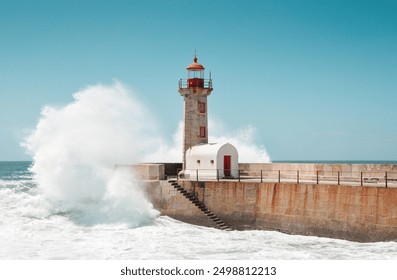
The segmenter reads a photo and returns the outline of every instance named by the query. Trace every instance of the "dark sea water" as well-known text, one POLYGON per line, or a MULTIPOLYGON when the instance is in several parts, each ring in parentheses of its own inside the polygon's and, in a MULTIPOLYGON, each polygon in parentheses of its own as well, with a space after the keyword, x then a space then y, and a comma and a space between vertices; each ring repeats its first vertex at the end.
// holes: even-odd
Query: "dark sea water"
POLYGON ((33 163, 30 161, 0 161, 0 178, 4 180, 11 180, 15 178, 19 178, 22 173, 28 174, 30 173, 28 170, 29 166, 33 163))
MULTIPOLYGON (((359 243, 334 239, 291 235, 270 231, 234 231, 228 232, 187 224, 162 216, 154 216, 152 220, 141 225, 132 227, 130 223, 124 222, 117 217, 93 223, 82 223, 75 215, 84 215, 93 202, 89 200, 83 202, 87 207, 80 206, 76 211, 64 212, 59 210, 59 205, 53 205, 41 191, 29 169, 31 162, 0 162, 0 259, 279 259, 283 260, 298 259, 397 259, 397 242, 359 243)), ((130 204, 141 203, 132 198, 130 204)), ((135 220, 134 216, 127 215, 128 219, 135 220)), ((73 196, 73 192, 66 194, 73 196)), ((145 207, 141 211, 148 211, 145 207)))

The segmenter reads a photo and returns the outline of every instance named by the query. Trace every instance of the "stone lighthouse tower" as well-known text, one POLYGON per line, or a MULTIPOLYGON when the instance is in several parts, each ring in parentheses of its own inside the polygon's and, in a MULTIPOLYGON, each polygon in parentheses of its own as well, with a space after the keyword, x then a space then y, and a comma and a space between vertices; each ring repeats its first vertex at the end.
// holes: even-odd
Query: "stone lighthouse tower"
POLYGON ((183 170, 186 166, 186 151, 193 146, 200 144, 208 144, 208 126, 207 103, 207 98, 211 93, 213 89, 211 75, 208 80, 204 78, 204 69, 203 65, 197 62, 196 54, 193 61, 187 68, 188 74, 188 79, 180 79, 179 84, 179 94, 184 97, 184 128, 183 151, 183 170))

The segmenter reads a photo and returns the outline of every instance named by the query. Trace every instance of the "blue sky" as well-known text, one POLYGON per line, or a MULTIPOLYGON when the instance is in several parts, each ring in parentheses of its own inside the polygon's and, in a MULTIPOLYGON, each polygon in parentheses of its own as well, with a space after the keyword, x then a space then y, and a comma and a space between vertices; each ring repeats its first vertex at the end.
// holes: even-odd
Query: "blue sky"
POLYGON ((111 84, 114 78, 129 86, 150 109, 159 123, 161 135, 171 138, 182 118, 183 102, 177 91, 178 80, 186 76, 186 67, 191 61, 196 48, 201 63, 212 72, 214 90, 209 99, 209 113, 212 118, 220 119, 230 130, 250 124, 257 129, 256 142, 265 147, 273 160, 397 160, 397 1, 386 0, 372 1, 271 0, 251 1, 122 1, 54 1, 44 0, 38 1, 0 0, 0 160, 17 160, 30 159, 19 145, 28 129, 32 129, 37 122, 42 107, 47 104, 62 106, 72 101, 72 94, 88 85, 111 84))

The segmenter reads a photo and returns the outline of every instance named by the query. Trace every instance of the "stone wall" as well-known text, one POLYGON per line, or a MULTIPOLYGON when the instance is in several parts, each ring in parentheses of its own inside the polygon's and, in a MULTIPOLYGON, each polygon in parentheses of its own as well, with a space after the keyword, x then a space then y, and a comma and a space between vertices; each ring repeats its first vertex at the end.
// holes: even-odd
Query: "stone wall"
MULTIPOLYGON (((367 242, 392 240, 397 241, 397 188, 392 187, 386 188, 380 183, 378 187, 328 184, 324 182, 318 185, 311 182, 298 184, 289 182, 274 183, 265 181, 261 183, 256 180, 195 182, 184 180, 178 180, 179 184, 197 196, 215 214, 234 229, 241 230, 253 229, 276 230, 296 234, 321 236, 367 242)), ((182 221, 203 226, 213 226, 206 216, 187 199, 173 188, 167 181, 160 181, 164 175, 164 164, 145 165, 129 166, 120 166, 116 168, 125 168, 139 174, 141 180, 155 180, 146 182, 148 196, 156 208, 163 214, 182 221)), ((272 172, 276 170, 288 170, 292 171, 301 170, 309 172, 360 172, 364 171, 370 173, 388 172, 393 173, 397 171, 397 165, 366 165, 292 164, 283 164, 240 164, 246 171, 265 170, 272 172)))
POLYGON ((303 184, 279 183, 235 182, 231 181, 219 182, 201 182, 179 181, 179 183, 199 196, 200 200, 204 201, 208 208, 230 226, 238 230, 253 229, 269 229, 296 234, 321 236, 366 242, 392 240, 397 241, 397 188, 377 188, 369 187, 303 184))

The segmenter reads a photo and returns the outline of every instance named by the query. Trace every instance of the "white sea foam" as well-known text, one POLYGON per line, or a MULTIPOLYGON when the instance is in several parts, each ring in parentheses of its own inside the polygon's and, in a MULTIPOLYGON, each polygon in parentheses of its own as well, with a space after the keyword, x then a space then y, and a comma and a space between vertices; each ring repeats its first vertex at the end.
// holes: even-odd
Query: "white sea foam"
POLYGON ((114 164, 119 163, 134 163, 143 158, 147 150, 152 150, 157 144, 157 139, 152 137, 155 129, 144 106, 120 83, 116 82, 111 86, 105 86, 99 85, 86 88, 73 95, 74 101, 66 106, 58 108, 51 106, 46 106, 42 111, 40 120, 36 128, 23 144, 33 157, 34 163, 31 169, 34 174, 40 190, 51 203, 53 211, 60 213, 67 213, 78 222, 89 224, 112 222, 126 222, 132 226, 143 224, 154 218, 157 214, 150 203, 143 198, 141 186, 126 175, 114 171, 114 164))

